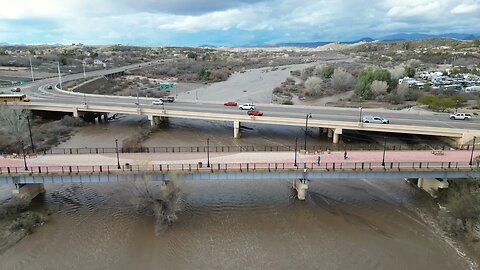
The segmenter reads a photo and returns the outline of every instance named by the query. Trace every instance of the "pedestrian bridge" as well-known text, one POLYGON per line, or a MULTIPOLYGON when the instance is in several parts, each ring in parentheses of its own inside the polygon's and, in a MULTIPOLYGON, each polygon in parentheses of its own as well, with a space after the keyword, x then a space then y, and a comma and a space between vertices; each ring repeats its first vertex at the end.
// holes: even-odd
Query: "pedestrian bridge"
POLYGON ((315 163, 229 163, 209 164, 209 168, 203 164, 168 164, 146 165, 119 165, 71 166, 30 166, 27 170, 23 167, 0 167, 0 184, 25 184, 40 183, 44 184, 113 182, 134 180, 147 175, 154 181, 167 181, 172 174, 179 174, 186 180, 289 180, 303 178, 310 180, 335 179, 390 179, 413 178, 437 178, 450 179, 476 177, 480 177, 480 166, 478 162, 471 165, 467 162, 388 162, 384 164, 380 162, 351 162, 349 163, 325 163, 319 165, 315 163))

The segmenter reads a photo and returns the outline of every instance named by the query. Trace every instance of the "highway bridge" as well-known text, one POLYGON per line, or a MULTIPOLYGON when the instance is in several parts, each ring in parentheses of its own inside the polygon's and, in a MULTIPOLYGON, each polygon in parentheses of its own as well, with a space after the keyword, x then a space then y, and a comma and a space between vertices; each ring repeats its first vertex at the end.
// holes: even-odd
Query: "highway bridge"
MULTIPOLYGON (((350 130, 426 135, 444 137, 454 139, 460 144, 466 144, 476 136, 480 136, 480 119, 475 119, 468 121, 457 121, 449 120, 446 114, 423 112, 372 110, 345 108, 288 105, 256 104, 257 108, 263 112, 265 116, 249 116, 244 112, 235 107, 226 107, 216 102, 202 101, 195 102, 179 101, 158 106, 151 105, 153 98, 146 98, 111 96, 76 93, 65 91, 58 88, 58 77, 33 82, 21 89, 32 99, 30 103, 18 103, 26 109, 65 112, 77 117, 87 114, 92 114, 98 117, 105 116, 109 113, 117 113, 139 115, 143 115, 149 119, 153 126, 171 117, 220 121, 227 121, 232 123, 234 138, 240 138, 241 123, 254 123, 261 124, 320 128, 331 137, 334 144, 338 142, 343 131, 350 130), (386 125, 361 123, 362 112, 365 115, 378 115, 389 119, 391 124, 386 125), (55 86, 49 89, 50 84, 55 86)), ((152 65, 158 65, 167 60, 147 62, 113 69, 88 72, 85 77, 107 76, 152 65)), ((67 75, 61 78, 63 82, 84 78, 84 73, 67 75)))

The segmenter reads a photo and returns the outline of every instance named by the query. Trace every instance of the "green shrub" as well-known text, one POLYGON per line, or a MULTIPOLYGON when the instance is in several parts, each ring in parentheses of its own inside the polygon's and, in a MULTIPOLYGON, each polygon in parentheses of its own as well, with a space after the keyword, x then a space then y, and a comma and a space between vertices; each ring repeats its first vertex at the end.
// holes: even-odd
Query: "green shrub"
POLYGON ((320 71, 320 77, 324 79, 328 79, 332 78, 333 74, 335 69, 334 66, 330 65, 325 65, 320 71))
POLYGON ((421 104, 428 105, 429 108, 435 110, 443 110, 449 108, 454 108, 459 107, 463 105, 467 102, 467 98, 465 96, 456 94, 458 95, 447 96, 429 95, 422 96, 416 101, 421 104))
POLYGON ((385 69, 377 68, 369 68, 364 70, 360 73, 355 89, 355 94, 360 97, 364 99, 371 99, 375 96, 371 88, 372 82, 375 81, 385 81, 388 86, 388 91, 393 90, 397 84, 396 81, 392 77, 389 71, 385 69))

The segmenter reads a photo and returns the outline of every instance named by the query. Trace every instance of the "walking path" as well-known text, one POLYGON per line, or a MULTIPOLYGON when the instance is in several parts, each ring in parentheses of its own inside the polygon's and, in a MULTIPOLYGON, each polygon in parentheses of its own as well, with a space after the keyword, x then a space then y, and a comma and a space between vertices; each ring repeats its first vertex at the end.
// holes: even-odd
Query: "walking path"
MULTIPOLYGON (((74 166, 113 165, 117 164, 116 154, 86 154, 82 155, 48 155, 26 158, 27 166, 74 166)), ((165 164, 190 164, 207 163, 207 153, 132 153, 124 154, 120 153, 120 164, 128 163, 132 165, 165 164)), ((385 162, 452 162, 467 163, 470 161, 471 151, 463 150, 453 150, 449 151, 441 151, 436 154, 431 151, 385 151, 385 162)), ((294 163, 295 156, 293 152, 240 152, 236 153, 210 153, 209 161, 213 164, 222 163, 294 163)), ((352 151, 347 153, 347 159, 344 159, 344 151, 338 152, 311 154, 297 154, 297 162, 302 163, 316 163, 318 154, 321 156, 321 163, 338 163, 373 162, 382 162, 383 156, 383 151, 352 151)), ((15 158, 9 157, 0 157, 0 168, 9 167, 24 167, 23 155, 15 158)), ((480 151, 475 151, 473 157, 480 156, 480 151)))

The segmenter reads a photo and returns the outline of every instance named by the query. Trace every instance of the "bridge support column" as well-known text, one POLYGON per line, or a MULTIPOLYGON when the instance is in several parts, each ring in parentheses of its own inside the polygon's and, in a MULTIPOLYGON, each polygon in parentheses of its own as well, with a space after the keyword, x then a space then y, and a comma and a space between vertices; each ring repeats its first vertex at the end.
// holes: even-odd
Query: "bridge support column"
POLYGON ((159 125, 161 121, 161 117, 158 116, 148 115, 148 119, 150 122, 151 126, 157 126, 159 125))
POLYGON ((297 179, 293 181, 293 187, 297 192, 297 198, 300 200, 305 200, 306 194, 307 188, 308 190, 308 186, 307 182, 302 179, 297 179))
POLYGON ((418 187, 424 190, 429 193, 432 197, 436 197, 435 192, 439 190, 439 189, 448 188, 449 185, 446 179, 444 179, 441 181, 436 179, 428 178, 419 178, 417 184, 418 187))
POLYGON ((29 202, 38 195, 45 192, 44 185, 45 184, 18 184, 17 188, 12 191, 13 196, 19 197, 19 198, 28 202, 29 202))
POLYGON ((343 130, 339 128, 336 128, 333 133, 333 143, 336 144, 339 142, 339 138, 342 133, 343 130))
POLYGON ((234 121, 234 138, 240 138, 240 122, 238 121, 234 121))
POLYGON ((302 178, 298 179, 295 179, 292 184, 292 186, 297 192, 297 198, 300 200, 305 200, 306 194, 306 190, 308 189, 307 170, 308 169, 304 169, 302 178))

